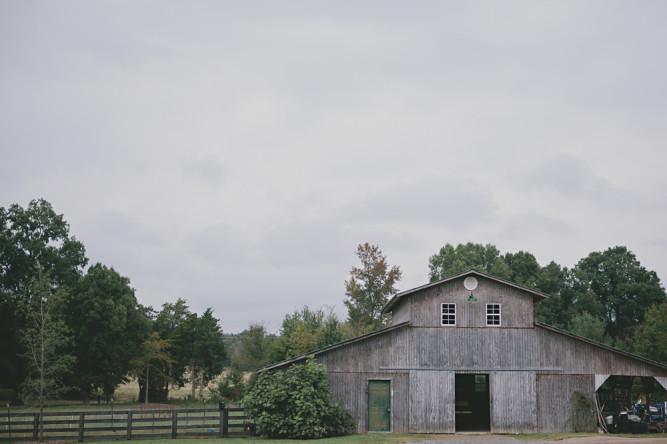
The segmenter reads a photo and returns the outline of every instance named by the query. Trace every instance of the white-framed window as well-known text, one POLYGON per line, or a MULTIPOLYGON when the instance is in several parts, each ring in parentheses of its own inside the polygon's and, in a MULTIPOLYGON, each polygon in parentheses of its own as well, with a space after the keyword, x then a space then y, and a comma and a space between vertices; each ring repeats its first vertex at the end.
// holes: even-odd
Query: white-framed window
POLYGON ((501 304, 486 304, 486 326, 501 326, 501 304))
POLYGON ((456 325, 456 304, 452 303, 441 303, 441 325, 446 326, 452 326, 456 325))

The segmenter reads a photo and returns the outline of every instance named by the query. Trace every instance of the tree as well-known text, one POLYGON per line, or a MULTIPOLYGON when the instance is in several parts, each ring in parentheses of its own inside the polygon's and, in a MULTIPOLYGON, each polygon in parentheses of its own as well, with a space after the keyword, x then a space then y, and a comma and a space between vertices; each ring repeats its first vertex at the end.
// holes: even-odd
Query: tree
POLYGON ((151 367, 154 367, 153 374, 160 380, 165 380, 168 382, 172 382, 171 378, 163 370, 170 367, 174 362, 169 355, 170 341, 160 339, 158 332, 151 332, 148 338, 142 344, 142 354, 137 358, 130 361, 132 372, 137 378, 144 377, 144 403, 148 405, 149 399, 149 388, 151 385, 151 367))
POLYGON ((311 356, 304 364, 294 365, 285 370, 267 371, 261 373, 256 382, 243 399, 242 404, 248 416, 254 418, 259 432, 271 438, 296 439, 315 439, 348 434, 352 431, 354 424, 350 413, 334 402, 326 373, 321 364, 316 363, 311 356))
MULTIPOLYGON (((147 309, 147 317, 151 322, 151 332, 157 333, 160 338, 170 342, 170 355, 172 362, 168 363, 159 361, 151 364, 154 371, 148 386, 149 402, 167 402, 170 386, 183 387, 187 380, 185 374, 188 361, 187 350, 180 333, 188 317, 192 315, 183 299, 178 299, 176 303, 164 303, 161 311, 156 313, 151 309, 147 309)), ((146 382, 141 375, 138 379, 140 389, 145 390, 146 382)))
POLYGON ((631 334, 638 325, 644 322, 644 315, 651 306, 667 302, 667 295, 656 273, 648 270, 642 266, 633 253, 622 246, 607 249, 603 252, 594 252, 578 262, 575 268, 576 278, 581 288, 579 293, 583 301, 594 306, 593 302, 597 304, 607 322, 605 333, 614 340, 619 340, 631 334), (589 300, 584 299, 589 295, 589 300))
POLYGON ((667 324, 667 302, 651 307, 645 314, 645 322, 636 327, 631 340, 628 343, 631 352, 635 353, 644 357, 663 364, 667 364, 667 324))
POLYGON ((602 317, 597 317, 587 312, 583 312, 576 315, 571 319, 567 330, 575 334, 606 345, 612 345, 612 340, 609 336, 605 334, 606 326, 606 320, 602 317))
POLYGON ((283 320, 280 337, 274 343, 270 352, 270 361, 276 362, 305 354, 311 351, 331 345, 353 337, 355 333, 348 327, 339 321, 332 308, 328 307, 326 313, 324 309, 311 310, 307 305, 291 314, 287 314, 283 320))
POLYGON ((74 357, 66 353, 66 346, 70 339, 68 329, 63 321, 57 314, 57 309, 63 300, 63 289, 55 287, 49 277, 49 273, 37 269, 37 276, 31 280, 27 288, 28 298, 21 300, 19 304, 20 310, 26 319, 25 328, 21 331, 22 341, 26 348, 25 357, 27 364, 27 375, 24 383, 23 394, 24 399, 36 399, 39 407, 40 421, 39 438, 43 442, 43 410, 45 401, 57 397, 66 387, 63 381, 63 377, 75 361, 74 357))
POLYGON ((502 256, 502 260, 507 266, 509 270, 509 281, 533 289, 537 289, 540 282, 541 272, 542 269, 536 259, 535 256, 528 252, 522 251, 515 253, 507 253, 502 256))
POLYGON ((259 368, 268 363, 269 358, 270 346, 265 326, 260 323, 251 323, 248 328, 239 334, 239 340, 238 345, 232 353, 232 363, 234 368, 239 370, 250 371, 259 368))
POLYGON ((67 323, 74 332, 73 354, 77 357, 77 363, 74 369, 74 377, 86 405, 93 390, 100 389, 108 396, 112 395, 116 387, 127 380, 126 376, 130 370, 130 361, 142 354, 141 346, 149 334, 149 325, 130 285, 129 279, 120 275, 113 269, 98 263, 89 268, 86 275, 81 279, 76 291, 71 294, 67 301, 67 323))
POLYGON ((377 245, 371 245, 366 243, 357 247, 357 255, 361 262, 361 267, 352 267, 350 280, 345 281, 346 294, 347 298, 344 302, 348 309, 348 321, 353 330, 358 334, 378 329, 387 324, 387 319, 382 317, 381 310, 387 302, 389 296, 398 292, 394 285, 401 279, 401 272, 398 266, 389 266, 384 255, 377 245))
POLYGON ((562 268, 553 261, 540 271, 537 282, 537 289, 549 295, 548 299, 541 301, 535 305, 535 319, 553 326, 567 330, 571 329, 573 319, 586 313, 596 319, 604 319, 601 305, 596 301, 592 292, 583 284, 581 278, 582 270, 562 268))
POLYGON ((181 326, 177 336, 182 342, 182 350, 186 350, 191 373, 192 394, 190 399, 195 399, 195 391, 198 382, 200 389, 201 398, 203 387, 221 372, 223 363, 226 357, 226 353, 222 337, 222 333, 217 319, 212 316, 212 308, 208 308, 200 318, 195 314, 190 314, 181 326))
POLYGON ((84 246, 69 234, 69 227, 62 215, 58 215, 47 201, 40 199, 31 201, 26 209, 15 204, 6 209, 0 206, 0 387, 17 388, 23 381, 26 371, 20 358, 26 350, 18 335, 25 327, 25 319, 17 317, 19 302, 29 299, 31 280, 37 277, 40 270, 44 273, 48 273, 53 284, 65 290, 71 289, 77 282, 87 261, 84 246))
POLYGON ((490 244, 485 245, 470 243, 464 244, 460 244, 455 248, 448 243, 429 259, 430 281, 433 282, 473 269, 505 279, 510 279, 510 272, 507 265, 501 257, 500 253, 496 247, 490 244))
POLYGON ((540 270, 536 287, 540 291, 550 296, 534 305, 534 317, 536 321, 542 322, 556 327, 565 329, 572 316, 569 312, 570 305, 564 301, 563 294, 565 287, 566 277, 569 273, 569 269, 563 268, 553 261, 540 270))
POLYGON ((240 400, 245 395, 248 384, 245 379, 243 371, 237 368, 230 368, 225 374, 218 383, 217 387, 210 390, 213 400, 218 400, 231 401, 235 402, 240 400))

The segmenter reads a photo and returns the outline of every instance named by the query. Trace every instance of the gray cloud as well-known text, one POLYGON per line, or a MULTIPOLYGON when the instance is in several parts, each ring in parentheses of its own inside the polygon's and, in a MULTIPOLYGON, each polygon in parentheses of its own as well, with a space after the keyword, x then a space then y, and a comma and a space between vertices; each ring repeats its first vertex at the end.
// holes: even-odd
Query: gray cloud
POLYGON ((0 9, 0 206, 46 197, 71 224, 73 234, 84 242, 92 262, 101 261, 131 278, 141 302, 157 306, 182 296, 198 311, 212 305, 227 331, 241 331, 252 319, 278 326, 285 313, 302 305, 335 305, 341 314, 345 279, 356 260, 356 244, 374 242, 404 271, 403 290, 426 281, 428 258, 446 243, 477 242, 496 244, 503 251, 529 250, 543 262, 554 260, 568 267, 591 251, 625 243, 649 267, 665 277, 663 234, 667 217, 664 170, 667 157, 664 120, 667 59, 660 56, 666 36, 667 7, 660 3, 490 1, 405 3, 390 1, 312 3, 307 1, 196 2, 63 2, 4 1, 0 9))

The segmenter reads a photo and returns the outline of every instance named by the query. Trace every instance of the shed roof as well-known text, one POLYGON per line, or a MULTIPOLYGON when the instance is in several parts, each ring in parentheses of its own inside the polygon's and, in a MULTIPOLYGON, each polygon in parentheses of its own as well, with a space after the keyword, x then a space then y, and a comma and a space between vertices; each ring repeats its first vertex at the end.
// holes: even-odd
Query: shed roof
POLYGON ((667 365, 633 354, 611 346, 606 345, 590 339, 575 334, 549 325, 541 322, 535 322, 535 324, 538 328, 542 328, 571 338, 583 342, 587 343, 592 345, 627 357, 641 362, 667 370, 667 365))
POLYGON ((270 370, 286 366, 304 360, 309 356, 316 355, 336 349, 353 343, 361 341, 399 329, 406 326, 411 322, 406 321, 401 323, 368 333, 342 342, 309 352, 305 354, 258 369, 257 372, 261 372, 266 370, 270 370))
POLYGON ((534 301, 542 300, 549 297, 547 294, 537 291, 488 274, 475 270, 471 269, 465 272, 437 281, 433 282, 398 293, 391 298, 382 310, 383 314, 391 311, 394 306, 404 298, 413 294, 463 277, 472 276, 478 276, 504 284, 526 292, 532 295, 534 301))

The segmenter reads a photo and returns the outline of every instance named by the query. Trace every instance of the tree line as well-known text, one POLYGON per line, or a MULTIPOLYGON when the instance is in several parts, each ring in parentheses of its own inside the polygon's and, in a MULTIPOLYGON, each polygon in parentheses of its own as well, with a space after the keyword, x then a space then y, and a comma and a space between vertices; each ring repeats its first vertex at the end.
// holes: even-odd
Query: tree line
POLYGON ((118 386, 133 376, 137 378, 147 401, 163 401, 167 399, 169 387, 191 384, 193 394, 221 372, 226 355, 219 322, 208 308, 201 316, 191 312, 183 300, 166 304, 158 311, 138 303, 129 278, 122 276, 112 268, 99 263, 88 267, 84 245, 69 233, 69 226, 62 216, 56 213, 49 202, 40 199, 31 201, 25 209, 16 204, 0 210, 0 388, 10 392, 5 398, 40 401, 58 397, 76 398, 88 403, 91 397, 111 397, 118 386))
MULTIPOLYGON (((285 315, 278 333, 269 332, 262 323, 252 323, 242 333, 223 336, 221 326, 210 308, 200 315, 192 312, 183 298, 156 309, 139 304, 129 280, 101 263, 88 266, 84 245, 69 233, 69 226, 46 200, 38 199, 23 208, 18 205, 0 209, 0 388, 10 389, 24 399, 45 399, 67 395, 87 402, 93 397, 111 397, 118 386, 135 377, 139 383, 142 402, 166 402, 171 388, 190 385, 192 398, 212 396, 230 400, 240 399, 248 383, 243 373, 315 350, 388 326, 391 321, 381 310, 397 289, 402 274, 399 266, 391 266, 378 246, 367 243, 357 246, 358 265, 351 268, 349 279, 344 282, 347 318, 341 321, 330 307, 312 308, 305 306, 285 315), (212 394, 203 389, 221 373, 224 367, 228 369, 212 394)), ((553 261, 542 267, 530 252, 501 253, 493 244, 447 244, 428 259, 429 278, 432 282, 474 269, 550 295, 535 305, 535 320, 663 363, 667 362, 667 295, 655 272, 646 270, 632 252, 621 246, 589 254, 569 270, 553 261)))
MULTIPOLYGON (((429 281, 434 282, 473 269, 542 292, 549 296, 535 305, 534 319, 600 343, 631 352, 658 362, 667 363, 667 295, 656 273, 643 267, 634 254, 623 246, 612 247, 602 252, 592 252, 571 268, 564 267, 553 261, 544 266, 540 265, 533 254, 523 251, 502 254, 493 244, 466 243, 455 246, 447 244, 429 258, 429 281)), ((348 315, 345 322, 339 321, 331 311, 304 307, 286 315, 278 335, 269 334, 261 323, 253 323, 246 330, 230 339, 231 367, 247 371, 339 342, 386 326, 391 321, 380 312, 391 296, 397 292, 396 286, 401 276, 400 267, 388 265, 386 257, 376 245, 358 245, 357 254, 361 266, 351 268, 350 279, 344 283, 348 315)))
POLYGON ((593 252, 579 261, 571 270, 552 261, 545 266, 540 266, 532 254, 524 251, 501 254, 495 246, 468 243, 455 246, 447 244, 429 259, 430 281, 436 281, 472 268, 477 270, 547 294, 548 298, 535 305, 535 320, 563 329, 607 345, 615 346, 660 362, 666 362, 665 349, 642 345, 658 337, 659 329, 653 335, 647 331, 646 324, 667 320, 661 313, 666 309, 667 295, 656 273, 645 268, 631 251, 622 246, 613 247, 601 252, 593 252))

